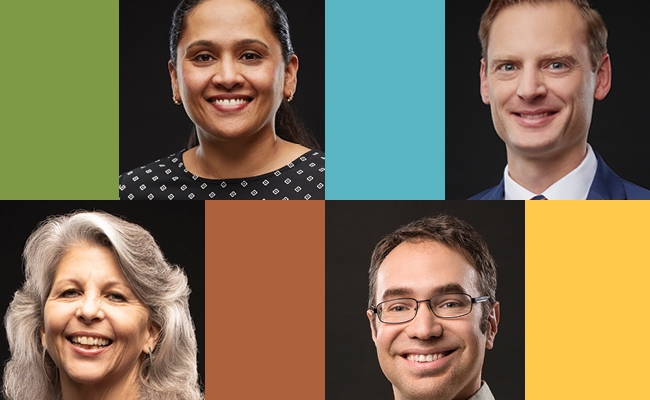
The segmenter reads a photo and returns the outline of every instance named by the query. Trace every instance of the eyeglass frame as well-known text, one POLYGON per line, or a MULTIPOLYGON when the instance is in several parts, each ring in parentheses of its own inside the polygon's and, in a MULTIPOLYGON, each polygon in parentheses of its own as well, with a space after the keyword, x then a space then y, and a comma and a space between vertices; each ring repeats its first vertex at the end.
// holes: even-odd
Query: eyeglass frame
POLYGON ((369 308, 373 313, 377 315, 377 319, 381 322, 387 324, 400 324, 409 322, 415 319, 419 310, 419 304, 423 302, 428 302, 428 308, 437 318, 449 319, 458 318, 470 314, 473 309, 474 304, 482 303, 488 301, 492 301, 491 296, 485 296, 473 297, 467 293, 444 293, 435 295, 428 299, 420 300, 413 298, 404 297, 391 299, 383 301, 369 308), (471 301, 469 310, 465 313, 455 316, 438 316, 433 309, 431 302, 433 298, 446 295, 462 295, 469 296, 471 301), (379 317, 378 308, 381 305, 388 302, 394 301, 396 300, 413 300, 416 302, 415 313, 411 319, 399 322, 385 322, 379 317))

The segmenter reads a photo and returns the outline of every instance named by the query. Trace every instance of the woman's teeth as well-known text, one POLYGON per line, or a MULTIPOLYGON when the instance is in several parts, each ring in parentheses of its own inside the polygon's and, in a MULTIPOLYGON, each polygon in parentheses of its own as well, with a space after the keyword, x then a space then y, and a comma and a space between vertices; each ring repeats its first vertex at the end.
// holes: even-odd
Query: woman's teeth
POLYGON ((246 99, 216 99, 215 101, 214 99, 214 103, 221 106, 231 106, 240 105, 248 102, 248 100, 246 99))
POLYGON ((110 340, 102 338, 90 337, 78 336, 80 337, 71 337, 70 340, 72 343, 91 346, 95 346, 104 347, 110 344, 110 340))

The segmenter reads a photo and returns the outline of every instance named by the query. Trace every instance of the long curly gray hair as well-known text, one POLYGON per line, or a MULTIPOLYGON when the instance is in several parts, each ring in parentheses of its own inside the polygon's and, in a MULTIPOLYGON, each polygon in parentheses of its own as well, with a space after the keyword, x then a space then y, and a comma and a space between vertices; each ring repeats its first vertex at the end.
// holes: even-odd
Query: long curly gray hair
POLYGON ((45 302, 49 294, 57 266, 66 251, 75 245, 84 243, 107 247, 115 255, 121 270, 134 293, 148 309, 151 321, 160 328, 159 338, 151 357, 142 357, 139 373, 140 399, 198 400, 203 398, 198 382, 197 361, 197 343, 188 303, 190 291, 186 275, 182 269, 167 262, 152 236, 142 227, 106 213, 80 211, 67 215, 51 217, 41 223, 28 239, 23 254, 26 281, 14 295, 5 317, 5 324, 11 355, 4 372, 4 396, 12 400, 61 399, 61 389, 57 377, 57 367, 41 345, 40 332, 43 327, 45 302))

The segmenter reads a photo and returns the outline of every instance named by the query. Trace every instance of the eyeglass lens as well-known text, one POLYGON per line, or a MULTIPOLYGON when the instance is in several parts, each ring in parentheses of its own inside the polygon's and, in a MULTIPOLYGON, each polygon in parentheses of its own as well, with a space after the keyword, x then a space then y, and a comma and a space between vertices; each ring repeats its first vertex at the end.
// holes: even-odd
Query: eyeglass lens
MULTIPOLYGON (((471 311, 472 305, 471 296, 466 294, 445 294, 432 297, 429 301, 431 309, 436 316, 444 318, 449 318, 458 317, 467 314, 471 311)), ((377 309, 379 318, 382 322, 393 323, 406 322, 416 317, 418 306, 418 302, 414 299, 406 298, 389 300, 378 304, 377 309)))

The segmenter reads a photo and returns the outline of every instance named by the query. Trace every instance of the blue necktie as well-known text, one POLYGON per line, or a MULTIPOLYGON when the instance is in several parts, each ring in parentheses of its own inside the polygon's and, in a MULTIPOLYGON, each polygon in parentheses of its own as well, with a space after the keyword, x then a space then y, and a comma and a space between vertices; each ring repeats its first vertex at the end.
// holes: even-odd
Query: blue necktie
POLYGON ((540 194, 541 195, 537 195, 531 198, 530 200, 548 200, 545 196, 540 194))

